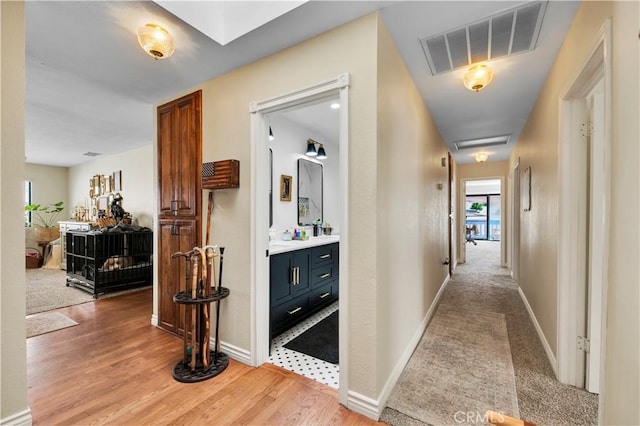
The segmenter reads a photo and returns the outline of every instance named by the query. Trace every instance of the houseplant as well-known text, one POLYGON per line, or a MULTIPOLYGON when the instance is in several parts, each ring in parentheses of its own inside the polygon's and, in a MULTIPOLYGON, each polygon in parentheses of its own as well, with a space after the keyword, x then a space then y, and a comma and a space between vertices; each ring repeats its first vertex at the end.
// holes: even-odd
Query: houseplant
POLYGON ((30 204, 25 206, 25 212, 32 212, 32 225, 35 230, 35 237, 38 242, 49 242, 54 240, 60 236, 57 221, 59 215, 64 209, 63 201, 58 201, 60 202, 45 205, 37 204, 30 204))

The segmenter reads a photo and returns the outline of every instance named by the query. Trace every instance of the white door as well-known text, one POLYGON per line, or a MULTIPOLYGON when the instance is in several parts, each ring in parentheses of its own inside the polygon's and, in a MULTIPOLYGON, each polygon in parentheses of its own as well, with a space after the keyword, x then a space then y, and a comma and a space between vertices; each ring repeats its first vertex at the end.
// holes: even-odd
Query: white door
POLYGON ((603 81, 601 80, 587 97, 588 113, 590 126, 588 141, 588 179, 589 195, 588 228, 589 236, 587 260, 587 336, 589 343, 586 362, 586 379, 585 388, 591 393, 599 393, 600 383, 600 363, 602 316, 602 297, 604 274, 604 260, 603 241, 607 236, 603 221, 605 213, 605 184, 604 180, 605 172, 605 162, 602 155, 604 142, 604 106, 603 81))

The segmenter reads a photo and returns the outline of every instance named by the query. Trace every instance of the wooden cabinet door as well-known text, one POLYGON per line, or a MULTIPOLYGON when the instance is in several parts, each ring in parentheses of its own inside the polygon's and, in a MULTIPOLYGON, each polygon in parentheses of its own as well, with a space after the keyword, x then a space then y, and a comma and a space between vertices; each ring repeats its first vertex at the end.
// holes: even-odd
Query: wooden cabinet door
POLYGON ((173 303, 173 296, 177 293, 186 289, 185 276, 186 272, 184 258, 171 259, 171 255, 177 251, 187 252, 198 244, 199 221, 193 220, 159 220, 159 243, 158 262, 159 284, 159 314, 158 323, 161 328, 180 335, 184 332, 184 306, 173 303))
POLYGON ((201 199, 201 165, 202 161, 201 100, 201 90, 171 102, 158 107, 157 118, 159 193, 159 216, 178 216, 183 217, 199 215, 201 199))

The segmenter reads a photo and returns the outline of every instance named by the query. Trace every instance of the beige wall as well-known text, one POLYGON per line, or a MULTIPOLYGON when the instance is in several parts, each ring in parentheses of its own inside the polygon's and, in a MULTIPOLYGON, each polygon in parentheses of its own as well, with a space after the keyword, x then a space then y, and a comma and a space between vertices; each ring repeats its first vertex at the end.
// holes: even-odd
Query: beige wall
MULTIPOLYGON (((47 166, 27 163, 25 166, 25 175, 24 179, 32 182, 32 203, 45 205, 63 201, 66 208, 58 215, 58 221, 67 220, 70 214, 69 202, 67 186, 68 172, 68 168, 64 167, 47 166)), ((25 228, 26 234, 25 247, 34 248, 38 248, 38 242, 35 240, 34 227, 25 228)))
POLYGON ((68 168, 42 165, 26 163, 24 179, 32 182, 32 202, 36 204, 46 204, 55 203, 62 200, 65 204, 65 209, 60 214, 60 220, 64 220, 68 218, 69 214, 69 201, 67 184, 68 176, 68 168))
MULTIPOLYGON (((463 201, 464 192, 462 186, 463 181, 469 179, 503 178, 504 186, 500 189, 503 196, 503 207, 504 207, 508 198, 509 190, 507 187, 507 177, 509 173, 509 161, 490 161, 483 163, 465 163, 456 165, 456 181, 457 198, 456 202, 457 216, 457 223, 456 230, 458 241, 456 245, 458 261, 463 262, 465 257, 464 255, 466 234, 465 227, 465 213, 466 207, 463 201)), ((502 246, 505 247, 509 237, 508 232, 509 226, 503 226, 504 231, 502 246)), ((508 219, 507 211, 503 208, 502 210, 502 220, 506 222, 508 219)))
POLYGON ((0 185, 0 334, 1 338, 0 353, 0 424, 12 418, 24 422, 31 422, 28 410, 26 370, 25 305, 24 232, 24 194, 23 190, 24 168, 24 97, 25 85, 24 66, 25 44, 24 15, 24 2, 0 2, 0 185))
POLYGON ((153 227, 153 213, 156 196, 155 192, 157 187, 155 184, 153 170, 154 170, 153 143, 147 146, 111 156, 98 157, 91 161, 69 168, 68 181, 69 207, 72 208, 77 205, 84 206, 89 194, 89 179, 96 174, 110 175, 116 171, 122 171, 122 190, 118 191, 123 197, 122 205, 125 210, 133 215, 134 222, 142 226, 153 227))
POLYGON ((380 391, 420 326, 439 289, 448 275, 448 267, 442 263, 448 255, 448 219, 447 168, 441 166, 441 157, 447 157, 447 148, 408 71, 388 31, 380 19, 378 37, 378 106, 377 129, 377 228, 371 234, 371 240, 377 239, 376 281, 371 283, 377 287, 376 316, 376 336, 378 381, 376 391, 380 391))
POLYGON ((349 275, 351 298, 358 301, 351 310, 351 338, 350 387, 363 394, 376 397, 375 355, 371 348, 375 347, 375 292, 370 291, 375 285, 376 244, 370 240, 375 231, 376 189, 375 155, 376 137, 375 119, 376 109, 376 67, 376 15, 371 15, 360 19, 202 84, 185 92, 203 89, 203 162, 232 158, 240 161, 240 189, 216 190, 211 230, 212 242, 226 247, 224 272, 226 285, 231 289, 232 295, 222 307, 221 334, 224 341, 249 351, 250 343, 251 249, 251 187, 254 165, 251 161, 250 143, 251 137, 249 104, 304 88, 348 72, 351 76, 349 144, 352 152, 374 152, 360 155, 350 163, 350 220, 353 225, 349 235, 352 249, 349 275))
POLYGON ((604 424, 640 424, 639 399, 639 311, 638 276, 639 240, 637 219, 639 178, 637 169, 639 130, 639 49, 638 44, 639 10, 638 2, 582 2, 574 21, 511 158, 512 165, 520 156, 520 168, 532 167, 532 211, 522 213, 520 257, 527 262, 520 262, 520 285, 529 302, 547 340, 555 354, 557 347, 557 249, 558 214, 558 160, 559 98, 588 56, 595 36, 607 17, 612 17, 613 38, 612 67, 612 162, 609 276, 606 358, 606 372, 604 388, 605 403, 602 407, 604 424))
POLYGON ((377 38, 379 17, 374 13, 189 90, 203 89, 203 162, 231 158, 241 160, 240 189, 216 191, 212 230, 213 242, 225 246, 225 278, 233 294, 223 308, 222 333, 226 342, 246 350, 250 348, 250 310, 251 278, 248 266, 251 262, 250 231, 251 180, 254 166, 251 162, 249 103, 288 93, 321 82, 345 72, 350 74, 349 149, 354 154, 349 160, 349 326, 349 389, 374 400, 378 398, 409 338, 414 334, 447 274, 447 268, 441 264, 447 255, 446 226, 446 190, 437 190, 436 182, 446 185, 446 168, 440 167, 440 157, 446 156, 446 148, 385 28, 377 38), (398 281, 411 288, 391 305, 384 304, 397 289, 398 281), (407 141, 399 150, 397 140, 407 141))
POLYGON ((613 28, 612 146, 611 157, 612 164, 611 201, 611 225, 609 261, 609 278, 607 332, 605 380, 604 424, 640 424, 640 324, 639 264, 640 254, 640 228, 638 224, 640 175, 637 162, 640 158, 639 142, 640 138, 640 45, 637 32, 640 27, 640 3, 636 2, 616 2, 612 4, 613 28))

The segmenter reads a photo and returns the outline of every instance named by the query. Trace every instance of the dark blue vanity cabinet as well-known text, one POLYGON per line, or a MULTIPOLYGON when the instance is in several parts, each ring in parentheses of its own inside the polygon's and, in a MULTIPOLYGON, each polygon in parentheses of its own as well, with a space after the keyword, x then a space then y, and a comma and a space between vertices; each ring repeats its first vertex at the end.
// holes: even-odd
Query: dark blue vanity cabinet
POLYGON ((271 337, 276 336, 338 299, 339 289, 338 265, 339 257, 339 242, 272 255, 270 259, 270 315, 271 337))

